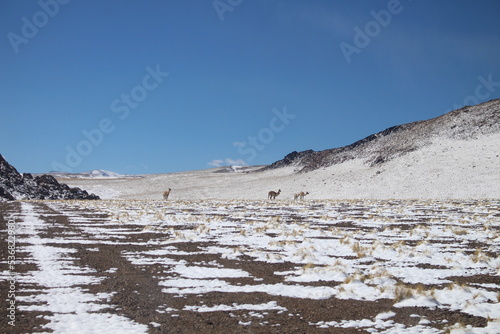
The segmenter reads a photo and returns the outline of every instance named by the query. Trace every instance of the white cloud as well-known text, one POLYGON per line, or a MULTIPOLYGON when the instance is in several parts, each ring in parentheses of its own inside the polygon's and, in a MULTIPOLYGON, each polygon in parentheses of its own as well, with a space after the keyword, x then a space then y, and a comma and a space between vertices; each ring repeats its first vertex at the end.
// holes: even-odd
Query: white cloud
POLYGON ((237 159, 227 158, 223 160, 219 159, 215 159, 208 163, 209 166, 219 167, 225 165, 247 165, 247 164, 244 160, 240 159, 237 159))
POLYGON ((224 163, 224 160, 216 159, 208 163, 209 166, 219 167, 220 166, 224 163))
POLYGON ((231 165, 246 165, 247 163, 242 159, 237 159, 235 160, 230 158, 226 158, 226 164, 231 165))

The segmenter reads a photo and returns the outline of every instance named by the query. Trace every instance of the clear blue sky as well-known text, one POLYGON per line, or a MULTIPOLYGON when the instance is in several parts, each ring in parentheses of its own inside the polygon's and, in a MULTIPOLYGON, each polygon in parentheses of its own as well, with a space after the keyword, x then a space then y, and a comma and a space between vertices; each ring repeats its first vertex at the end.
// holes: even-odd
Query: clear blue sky
POLYGON ((30 1, 2 0, 0 6, 0 153, 21 172, 47 172, 56 168, 79 172, 94 169, 104 169, 126 174, 161 173, 201 169, 222 164, 269 164, 296 150, 319 150, 343 146, 393 125, 435 117, 460 106, 500 97, 500 0, 475 1, 393 0, 389 1, 253 0, 156 0, 134 1, 50 0, 30 1))

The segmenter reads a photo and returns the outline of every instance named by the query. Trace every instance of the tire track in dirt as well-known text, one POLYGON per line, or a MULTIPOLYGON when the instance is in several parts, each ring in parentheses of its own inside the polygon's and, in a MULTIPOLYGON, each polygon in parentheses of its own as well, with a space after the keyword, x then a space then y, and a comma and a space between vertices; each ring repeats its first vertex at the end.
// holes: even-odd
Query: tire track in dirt
MULTIPOLYGON (((77 229, 80 236, 88 240, 95 240, 95 243, 80 244, 76 243, 70 245, 76 250, 76 264, 81 267, 91 268, 95 270, 95 275, 105 278, 98 284, 87 285, 81 287, 93 294, 106 293, 112 295, 108 302, 110 307, 105 309, 105 313, 112 313, 126 317, 136 322, 151 327, 150 321, 161 322, 155 311, 163 303, 161 289, 158 284, 158 280, 144 269, 134 265, 122 256, 122 252, 131 248, 141 249, 144 247, 123 245, 123 241, 109 244, 103 242, 95 236, 85 232, 78 228, 78 224, 70 221, 64 212, 59 212, 50 207, 51 214, 61 218, 57 219, 61 225, 56 231, 48 229, 47 233, 53 237, 63 237, 70 231, 74 233, 77 229)), ((100 225, 105 223, 109 218, 108 216, 87 211, 83 211, 78 214, 87 219, 92 218, 92 224, 100 225)))
MULTIPOLYGON (((38 268, 26 260, 27 253, 20 250, 24 244, 19 237, 19 232, 16 228, 16 256, 14 269, 10 274, 15 276, 15 301, 16 308, 15 315, 14 326, 7 324, 13 319, 7 318, 5 311, 9 306, 8 293, 10 289, 8 280, 0 280, 0 289, 1 293, 0 302, 0 306, 2 311, 0 315, 0 329, 1 333, 31 333, 34 328, 39 328, 49 322, 41 317, 50 313, 46 312, 36 312, 38 311, 26 312, 18 309, 26 303, 19 301, 19 297, 25 296, 31 294, 25 291, 34 288, 31 284, 19 283, 20 276, 38 268)), ((20 220, 18 217, 21 212, 21 206, 20 202, 9 202, 5 203, 0 203, 0 240, 2 240, 2 245, 0 245, 0 258, 2 262, 2 270, 10 270, 5 261, 8 258, 8 249, 6 240, 8 236, 7 229, 7 222, 13 221, 18 224, 20 220)))
POLYGON ((101 275, 107 276, 99 285, 86 287, 94 294, 101 292, 109 293, 113 294, 109 301, 111 305, 118 305, 114 310, 108 310, 108 312, 115 312, 140 323, 147 325, 153 321, 168 326, 166 319, 162 319, 155 310, 165 303, 158 280, 153 275, 154 268, 143 268, 135 266, 123 257, 121 253, 125 248, 120 245, 109 245, 97 244, 93 247, 99 247, 99 251, 87 251, 82 249, 77 253, 80 260, 80 265, 88 266, 96 270, 101 275))
MULTIPOLYGON (((457 311, 416 307, 395 308, 393 299, 379 299, 375 301, 331 298, 315 299, 292 297, 268 292, 264 287, 279 285, 291 288, 338 286, 341 282, 329 281, 318 281, 299 283, 285 280, 284 276, 275 273, 303 268, 303 263, 284 262, 278 263, 265 262, 244 254, 234 257, 225 257, 222 251, 204 253, 212 247, 233 248, 213 238, 203 242, 195 242, 182 238, 172 242, 177 233, 198 227, 189 221, 188 225, 176 224, 167 229, 148 232, 140 223, 133 220, 127 224, 123 224, 101 211, 82 207, 82 203, 52 202, 29 202, 45 225, 37 233, 45 246, 72 249, 70 265, 89 270, 78 274, 100 278, 100 282, 76 286, 92 295, 107 294, 110 298, 93 303, 107 307, 92 313, 115 314, 148 327, 148 333, 190 333, 198 331, 208 333, 304 333, 312 332, 339 333, 353 333, 368 332, 358 326, 351 328, 334 327, 320 328, 322 323, 375 319, 382 311, 395 313, 391 320, 407 326, 417 326, 421 318, 432 321, 434 328, 445 328, 449 323, 461 322, 481 327, 486 326, 486 320, 457 311), (221 268, 246 272, 249 277, 217 277, 239 292, 217 291, 190 293, 187 288, 174 292, 175 282, 189 277, 183 277, 177 266, 196 268, 221 268), (258 306, 273 303, 279 307, 255 311, 237 307, 244 305, 258 306), (217 310, 219 306, 228 306, 231 311, 217 310), (254 285, 257 289, 248 293, 254 285)), ((47 331, 43 326, 54 313, 35 311, 18 312, 23 325, 21 333, 47 331)), ((0 204, 1 212, 20 216, 22 202, 0 204)), ((47 288, 43 286, 24 284, 19 288, 21 294, 27 295, 40 294, 47 288)), ((26 253, 19 253, 25 263, 18 266, 21 275, 37 270, 26 253)), ((5 233, 6 216, 0 213, 1 234, 5 233)), ((475 282, 491 282, 491 275, 482 277, 476 275, 475 282)), ((366 230, 354 224, 349 229, 361 231, 366 230)), ((204 283, 213 280, 208 276, 198 279, 204 283)), ((203 213, 203 217, 211 217, 211 213, 203 213)), ((459 278, 466 283, 471 278, 459 278)), ((0 255, 5 256, 5 249, 1 249, 0 255)), ((376 229, 369 225, 369 230, 376 229)))

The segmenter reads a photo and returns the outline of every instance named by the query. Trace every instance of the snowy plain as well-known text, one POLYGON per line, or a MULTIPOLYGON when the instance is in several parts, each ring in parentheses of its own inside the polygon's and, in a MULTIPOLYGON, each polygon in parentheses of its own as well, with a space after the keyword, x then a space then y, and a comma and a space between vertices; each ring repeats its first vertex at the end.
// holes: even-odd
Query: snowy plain
MULTIPOLYGON (((35 265, 26 272, 16 274, 20 292, 17 302, 19 312, 38 312, 46 323, 32 333, 95 333, 103 330, 107 333, 146 333, 167 328, 170 321, 192 313, 223 313, 234 319, 241 328, 286 326, 288 320, 275 320, 296 317, 307 323, 311 332, 337 328, 354 328, 373 333, 500 333, 500 200, 316 200, 302 201, 218 200, 192 201, 105 200, 101 201, 21 201, 21 210, 6 217, 17 222, 18 252, 27 254, 22 262, 35 265), (121 259, 142 271, 155 268, 154 277, 164 298, 149 313, 157 314, 154 321, 145 323, 121 313, 122 306, 114 304, 113 299, 120 291, 98 290, 121 269, 111 266, 103 271, 80 263, 77 254, 100 253, 106 247, 119 247, 121 259), (337 321, 333 313, 321 319, 310 319, 285 305, 284 299, 320 301, 351 300, 362 302, 390 301, 391 306, 370 317, 337 321), (439 319, 432 319, 425 310, 435 310, 484 319, 486 325, 479 327, 449 321, 445 315, 439 319), (257 302, 214 303, 209 296, 215 294, 235 296, 261 294, 268 299, 257 302), (411 307, 418 322, 412 326, 398 321, 400 312, 411 307), (268 267, 265 272, 250 270, 255 263, 268 267), (287 270, 272 270, 277 265, 287 265, 287 270)), ((1 279, 8 280, 11 273, 4 271, 1 279)))
POLYGON ((60 179, 60 181, 95 193, 104 199, 161 199, 163 191, 172 188, 169 199, 175 200, 208 199, 266 199, 268 191, 282 189, 278 199, 293 199, 294 192, 308 191, 307 199, 441 199, 500 198, 500 133, 467 140, 439 139, 434 143, 419 150, 411 152, 380 165, 371 167, 364 164, 359 160, 353 160, 306 173, 296 173, 299 168, 287 167, 263 172, 245 173, 221 173, 221 168, 165 174, 155 174, 145 175, 141 178, 105 179, 60 179))

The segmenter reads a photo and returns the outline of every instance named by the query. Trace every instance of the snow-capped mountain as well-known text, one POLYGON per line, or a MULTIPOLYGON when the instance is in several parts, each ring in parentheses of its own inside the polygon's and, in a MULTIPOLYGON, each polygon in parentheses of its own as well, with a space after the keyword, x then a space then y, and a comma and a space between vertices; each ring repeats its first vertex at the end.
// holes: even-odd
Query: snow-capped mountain
POLYGON ((79 173, 78 175, 85 177, 98 178, 121 178, 126 176, 110 171, 108 171, 100 169, 94 169, 96 170, 86 171, 88 172, 79 173))
POLYGON ((142 176, 134 175, 125 175, 114 172, 101 169, 97 169, 93 170, 80 173, 76 173, 58 172, 56 171, 47 173, 57 178, 66 180, 67 179, 107 179, 130 178, 138 178, 142 176))
POLYGON ((263 169, 272 169, 289 166, 297 167, 302 171, 309 171, 338 164, 359 158, 365 164, 371 166, 379 165, 411 152, 418 150, 443 140, 466 140, 475 139, 482 135, 488 135, 500 132, 500 98, 474 106, 466 106, 460 109, 452 111, 436 118, 394 126, 360 140, 348 146, 320 151, 309 150, 300 152, 295 151, 287 155, 281 160, 277 161, 263 169))

